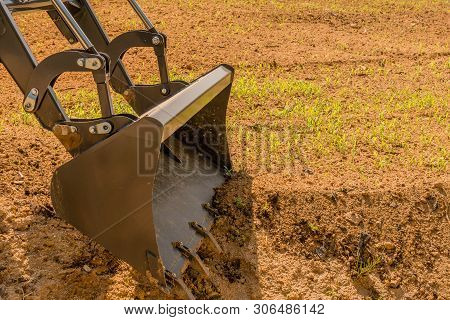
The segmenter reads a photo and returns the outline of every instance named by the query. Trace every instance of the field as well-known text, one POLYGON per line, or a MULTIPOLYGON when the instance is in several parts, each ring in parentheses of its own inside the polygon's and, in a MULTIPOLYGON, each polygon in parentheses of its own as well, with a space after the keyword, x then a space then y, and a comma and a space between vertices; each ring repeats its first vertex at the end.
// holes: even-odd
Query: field
MULTIPOLYGON (((201 253, 212 273, 211 282, 200 278, 190 269, 184 276, 197 298, 252 299, 450 299, 450 176, 449 172, 450 142, 449 100, 450 94, 449 2, 445 0, 311 0, 209 0, 187 1, 152 0, 141 3, 158 28, 169 36, 169 61, 172 78, 192 80, 220 63, 227 63, 237 68, 228 115, 228 133, 234 168, 230 179, 219 189, 211 204, 220 215, 212 229, 226 254, 216 258, 206 251, 201 253)), ((50 200, 49 185, 53 171, 71 158, 54 136, 40 127, 36 120, 20 108, 23 97, 4 67, 0 67, 0 299, 164 299, 173 297, 161 293, 154 284, 67 224, 55 217, 50 200)), ((17 16, 17 20, 37 59, 70 47, 44 12, 17 16)), ((90 78, 77 74, 66 74, 57 83, 57 93, 70 116, 95 116, 99 111, 95 88, 86 84, 90 78)), ((123 1, 92 2, 111 37, 142 26, 123 1)), ((124 59, 136 82, 156 82, 156 63, 151 51, 131 50, 124 59)), ((116 96, 116 108, 125 111, 130 109, 116 96)))

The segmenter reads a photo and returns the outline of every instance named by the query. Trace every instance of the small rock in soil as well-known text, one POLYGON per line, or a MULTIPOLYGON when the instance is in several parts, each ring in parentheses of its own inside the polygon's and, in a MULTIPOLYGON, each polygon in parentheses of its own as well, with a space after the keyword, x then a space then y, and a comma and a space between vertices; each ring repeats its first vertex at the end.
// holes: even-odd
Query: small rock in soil
POLYGON ((330 197, 331 201, 335 204, 339 203, 338 202, 338 197, 337 193, 333 192, 330 197))
POLYGON ((393 208, 397 208, 399 206, 397 202, 395 201, 391 201, 389 204, 390 207, 393 208))
POLYGON ((47 218, 52 218, 56 216, 56 214, 52 206, 48 204, 44 204, 46 205, 33 205, 32 204, 31 209, 33 213, 41 215, 47 218))
POLYGON ((280 199, 279 194, 277 193, 275 193, 268 196, 268 198, 269 203, 270 203, 274 209, 280 209, 279 205, 280 199))
POLYGON ((312 271, 317 274, 321 274, 325 271, 322 266, 318 261, 313 261, 312 266, 312 271))
POLYGON ((395 288, 395 289, 400 287, 401 282, 401 278, 399 277, 395 277, 389 281, 389 287, 391 288, 395 288))
POLYGON ((326 258, 326 253, 327 255, 326 248, 322 246, 317 248, 316 249, 315 251, 318 257, 323 260, 326 258))
POLYGON ((388 251, 394 251, 396 247, 394 243, 386 241, 387 242, 383 242, 377 245, 377 247, 382 248, 388 251))
POLYGON ((86 273, 90 273, 92 270, 88 265, 84 265, 83 268, 83 269, 86 273))
POLYGON ((437 210, 439 207, 438 200, 433 196, 431 195, 426 198, 429 207, 433 212, 437 210))
POLYGON ((442 194, 445 197, 447 197, 447 193, 443 184, 442 183, 438 183, 434 185, 434 188, 438 190, 438 192, 442 194))
POLYGON ((29 275, 22 275, 20 276, 19 276, 18 280, 17 278, 18 282, 24 283, 22 282, 27 282, 31 279, 29 275))
POLYGON ((347 212, 349 213, 345 214, 345 219, 349 222, 355 225, 359 225, 362 221, 363 220, 362 216, 354 212, 347 212))

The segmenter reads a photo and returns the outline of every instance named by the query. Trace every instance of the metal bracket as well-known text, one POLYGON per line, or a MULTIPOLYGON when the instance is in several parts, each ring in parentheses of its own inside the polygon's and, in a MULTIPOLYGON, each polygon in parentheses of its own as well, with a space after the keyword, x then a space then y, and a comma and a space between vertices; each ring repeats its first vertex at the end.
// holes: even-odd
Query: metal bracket
POLYGON ((117 65, 119 65, 123 56, 129 49, 139 47, 153 47, 158 62, 158 66, 160 73, 160 79, 163 86, 160 93, 164 96, 170 95, 169 78, 166 57, 166 39, 164 35, 144 30, 138 30, 136 31, 130 31, 120 35, 109 43, 105 52, 111 57, 111 69, 113 73, 117 65))
POLYGON ((200 258, 196 253, 192 252, 192 250, 185 246, 184 246, 182 242, 173 242, 172 244, 174 248, 178 250, 185 258, 189 259, 190 263, 191 263, 193 268, 204 275, 204 276, 209 277, 209 271, 200 258))
POLYGON ((211 245, 215 250, 218 253, 222 253, 223 251, 222 249, 213 235, 202 226, 200 225, 196 222, 190 222, 189 225, 200 235, 207 239, 211 245))
POLYGON ((97 124, 89 128, 89 132, 92 134, 97 134, 102 135, 111 133, 113 129, 111 123, 107 122, 103 122, 98 124, 97 124))
MULTIPOLYGON (((98 77, 104 74, 108 71, 99 69, 106 68, 107 64, 106 60, 102 55, 92 54, 83 51, 73 50, 69 50, 67 51, 60 52, 46 58, 36 66, 30 75, 26 92, 30 92, 34 95, 32 91, 37 88, 39 95, 35 95, 37 98, 35 104, 34 110, 38 110, 43 100, 48 87, 52 87, 57 78, 63 73, 68 72, 92 72, 95 77, 98 73, 98 77), (98 71, 86 68, 84 64, 81 67, 78 61, 84 59, 83 62, 89 60, 91 65, 96 60, 99 65, 98 71)), ((103 78, 107 77, 105 74, 103 78)), ((100 81, 104 79, 99 79, 100 81)))
POLYGON ((77 60, 77 64, 81 67, 83 67, 90 70, 97 70, 101 69, 103 65, 99 58, 80 58, 77 60))
POLYGON ((79 132, 78 128, 72 125, 61 123, 63 124, 56 124, 53 128, 52 130, 54 134, 61 142, 66 148, 68 150, 73 150, 79 148, 79 147, 82 143, 82 138, 79 132))
POLYGON ((35 88, 32 88, 26 97, 24 101, 23 106, 25 111, 30 113, 36 111, 37 107, 37 102, 39 95, 39 90, 35 88))
POLYGON ((77 127, 71 125, 57 124, 56 124, 53 129, 53 131, 58 131, 61 136, 66 136, 68 135, 77 133, 78 131, 77 127))
POLYGON ((75 156, 87 150, 97 143, 106 139, 134 121, 134 118, 126 115, 115 115, 108 118, 86 120, 80 119, 73 119, 69 121, 60 122, 53 126, 52 130, 55 135, 69 152, 74 156, 75 156), (103 133, 93 134, 90 130, 105 132, 109 130, 112 130, 108 133, 103 133), (107 126, 108 130, 105 131, 105 126, 107 126))

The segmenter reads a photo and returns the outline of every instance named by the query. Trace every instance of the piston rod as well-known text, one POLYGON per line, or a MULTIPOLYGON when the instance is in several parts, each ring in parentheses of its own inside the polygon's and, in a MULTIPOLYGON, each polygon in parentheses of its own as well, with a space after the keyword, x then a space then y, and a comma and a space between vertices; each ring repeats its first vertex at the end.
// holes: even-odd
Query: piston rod
POLYGON ((154 26, 150 20, 139 5, 136 0, 128 0, 133 9, 139 17, 144 24, 147 29, 152 32, 156 32, 156 30, 154 26))

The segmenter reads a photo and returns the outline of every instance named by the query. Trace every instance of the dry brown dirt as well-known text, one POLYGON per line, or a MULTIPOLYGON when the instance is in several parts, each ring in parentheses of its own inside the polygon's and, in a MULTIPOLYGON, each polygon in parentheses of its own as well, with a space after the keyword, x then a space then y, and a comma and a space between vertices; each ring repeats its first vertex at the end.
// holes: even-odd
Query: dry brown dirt
MULTIPOLYGON (((450 182, 448 170, 413 169, 401 163, 388 170, 368 170, 363 176, 339 157, 313 157, 309 164, 299 161, 289 171, 267 172, 251 165, 237 169, 211 202, 219 215, 212 230, 226 253, 218 258, 203 248, 199 251, 212 273, 211 280, 201 279, 192 269, 186 272, 185 279, 198 298, 251 299, 450 299, 450 207, 449 202, 450 182)), ((395 87, 422 88, 433 87, 448 93, 449 74, 438 81, 425 77, 413 81, 406 76, 431 61, 448 62, 449 7, 445 2, 417 1, 425 5, 419 8, 387 1, 334 1, 342 7, 328 6, 326 1, 305 1, 299 8, 297 1, 202 1, 185 3, 160 0, 143 6, 169 38, 169 63, 180 73, 199 74, 220 63, 226 62, 237 67, 237 78, 247 68, 254 68, 257 77, 269 77, 278 72, 302 79, 321 80, 331 70, 348 81, 354 95, 363 99, 373 91, 395 87), (375 80, 349 72, 362 64, 370 66, 388 63, 398 72, 389 77, 375 80)), ((22 96, 4 68, 0 68, 0 299, 161 299, 174 298, 160 292, 154 284, 67 224, 55 217, 49 195, 49 184, 53 171, 70 158, 56 139, 19 112, 22 96)), ((38 59, 69 47, 48 18, 43 13, 33 13, 30 20, 25 16, 18 17, 19 24, 38 59)), ((92 1, 112 37, 135 26, 137 21, 127 9, 125 1, 109 1, 107 6, 100 1, 92 1)), ((152 55, 133 50, 125 59, 133 74, 147 76, 155 67, 145 63, 152 55)), ((82 87, 84 76, 71 75, 62 78, 58 85, 62 91, 82 87)), ((239 162, 244 153, 230 136, 233 161, 239 162)), ((247 106, 240 99, 233 99, 229 108, 231 116, 247 106)), ((361 152, 354 162, 365 165, 371 157, 361 152)), ((253 125, 251 119, 242 119, 243 125, 253 125)), ((267 109, 277 101, 267 101, 267 109)))

